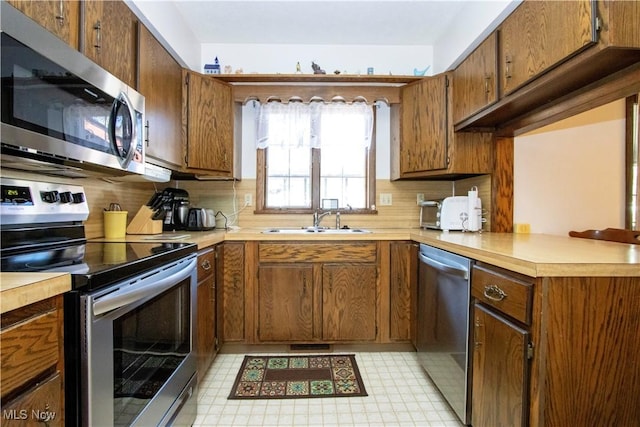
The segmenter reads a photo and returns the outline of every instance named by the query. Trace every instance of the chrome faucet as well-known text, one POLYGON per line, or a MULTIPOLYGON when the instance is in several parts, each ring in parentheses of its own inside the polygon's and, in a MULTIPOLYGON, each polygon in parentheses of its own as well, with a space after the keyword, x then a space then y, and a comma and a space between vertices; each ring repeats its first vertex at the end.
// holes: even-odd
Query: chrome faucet
POLYGON ((323 217, 329 215, 331 215, 331 211, 320 214, 318 210, 314 212, 313 219, 313 226, 314 228, 318 228, 323 217))

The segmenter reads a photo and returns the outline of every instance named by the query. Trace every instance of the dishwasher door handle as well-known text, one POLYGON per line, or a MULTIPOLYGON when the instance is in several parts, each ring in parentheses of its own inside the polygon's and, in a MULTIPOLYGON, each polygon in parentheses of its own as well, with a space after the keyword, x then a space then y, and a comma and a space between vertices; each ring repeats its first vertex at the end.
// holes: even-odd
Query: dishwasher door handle
POLYGON ((455 263, 444 263, 428 257, 421 253, 419 253, 419 259, 424 263, 440 271, 462 277, 467 280, 469 276, 469 270, 465 267, 459 264, 455 263))

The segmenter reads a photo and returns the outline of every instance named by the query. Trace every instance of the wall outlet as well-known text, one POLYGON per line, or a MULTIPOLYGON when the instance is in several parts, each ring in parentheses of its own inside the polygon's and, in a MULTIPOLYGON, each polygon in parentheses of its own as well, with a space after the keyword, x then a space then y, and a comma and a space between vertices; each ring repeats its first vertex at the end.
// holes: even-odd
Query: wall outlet
POLYGON ((250 193, 246 193, 244 197, 245 206, 252 206, 252 194, 250 193))
POLYGON ((419 206, 424 200, 424 194, 422 193, 417 193, 416 201, 419 206))
POLYGON ((391 206, 392 204, 392 194, 390 193, 380 193, 380 205, 383 206, 391 206))
POLYGON ((531 233, 530 232, 530 224, 526 223, 515 223, 514 226, 514 233, 527 234, 531 233))

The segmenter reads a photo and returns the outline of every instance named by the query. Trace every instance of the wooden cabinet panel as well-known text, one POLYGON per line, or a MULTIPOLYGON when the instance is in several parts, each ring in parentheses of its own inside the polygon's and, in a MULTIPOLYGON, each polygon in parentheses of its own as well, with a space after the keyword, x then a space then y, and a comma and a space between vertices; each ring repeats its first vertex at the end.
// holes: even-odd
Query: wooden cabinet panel
POLYGON ((75 0, 8 0, 8 2, 42 26, 74 48, 78 49, 79 39, 80 2, 75 0))
POLYGON ((259 257, 261 261, 277 262, 376 262, 377 247, 375 242, 344 243, 305 243, 301 242, 293 244, 271 243, 260 243, 259 248, 259 257))
POLYGON ((456 69, 453 74, 453 121, 456 123, 498 100, 498 86, 496 81, 498 69, 497 33, 495 31, 483 41, 456 69))
POLYGON ((518 426, 526 426, 528 421, 528 384, 529 372, 527 354, 529 338, 528 332, 498 316, 476 303, 473 308, 474 326, 472 413, 472 423, 473 427, 518 426))
POLYGON ((412 319, 411 315, 412 289, 417 287, 417 250, 416 245, 411 242, 395 242, 390 244, 390 255, 391 259, 390 266, 390 326, 390 339, 393 341, 405 341, 410 340, 412 327, 411 325, 412 319))
POLYGON ((2 393, 3 397, 20 387, 26 385, 35 377, 41 375, 48 370, 56 367, 59 359, 59 318, 60 314, 56 309, 39 314, 28 320, 2 330, 0 337, 2 349, 2 393))
POLYGON ((548 70, 586 47, 595 43, 593 25, 593 0, 576 0, 574 1, 525 1, 507 18, 500 28, 500 63, 503 68, 501 79, 502 93, 506 95, 512 92, 534 77, 548 70))
POLYGON ((2 404, 2 425, 5 427, 23 427, 26 425, 36 425, 40 424, 51 427, 64 425, 61 396, 62 384, 61 374, 57 374, 52 377, 37 385, 12 401, 2 404))
POLYGON ((221 335, 221 342, 241 342, 245 340, 245 298, 244 265, 245 260, 244 243, 234 242, 226 242, 217 247, 218 253, 218 266, 217 270, 218 280, 218 292, 221 310, 220 323, 219 327, 221 335))
POLYGON ((137 86, 140 93, 145 96, 145 113, 148 126, 146 138, 147 138, 146 155, 162 165, 174 169, 180 169, 183 163, 182 148, 181 120, 182 108, 182 71, 181 67, 149 31, 144 25, 138 24, 138 59, 137 86))
POLYGON ((314 302, 314 291, 313 268, 312 264, 300 265, 279 265, 260 265, 258 275, 258 340, 263 341, 308 341, 314 339, 314 313, 318 308, 314 302))
POLYGON ((376 300, 376 266, 364 264, 325 264, 322 269, 323 317, 323 336, 324 340, 347 341, 373 341, 376 337, 376 304, 371 302, 376 300))
POLYGON ((216 353, 216 301, 215 278, 215 253, 211 248, 200 253, 198 257, 198 275, 197 298, 197 331, 196 352, 197 358, 198 380, 201 381, 213 360, 216 353))
POLYGON ((446 105, 447 99, 447 75, 440 75, 414 83, 408 84, 401 89, 402 109, 401 117, 400 158, 400 167, 401 173, 408 173, 447 168, 448 139, 446 105))
POLYGON ((83 54, 110 72, 131 87, 136 89, 137 27, 137 18, 123 1, 85 0, 81 2, 84 12, 84 18, 82 32, 84 42, 81 47, 83 54))
POLYGON ((213 172, 217 175, 231 177, 233 173, 234 156, 234 112, 231 86, 212 77, 192 72, 185 72, 186 96, 184 113, 185 117, 187 151, 186 158, 186 164, 188 168, 200 169, 213 172))

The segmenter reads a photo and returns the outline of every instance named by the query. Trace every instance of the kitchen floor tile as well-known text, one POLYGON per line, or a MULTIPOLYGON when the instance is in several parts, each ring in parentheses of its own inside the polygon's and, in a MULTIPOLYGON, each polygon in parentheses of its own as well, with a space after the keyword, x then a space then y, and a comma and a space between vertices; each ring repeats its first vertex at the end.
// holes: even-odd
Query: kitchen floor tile
POLYGON ((363 397, 304 399, 246 400, 227 400, 228 396, 245 354, 219 354, 199 387, 198 412, 194 427, 315 426, 382 426, 463 427, 418 363, 415 352, 356 352, 356 358, 364 384, 369 396, 363 397))

